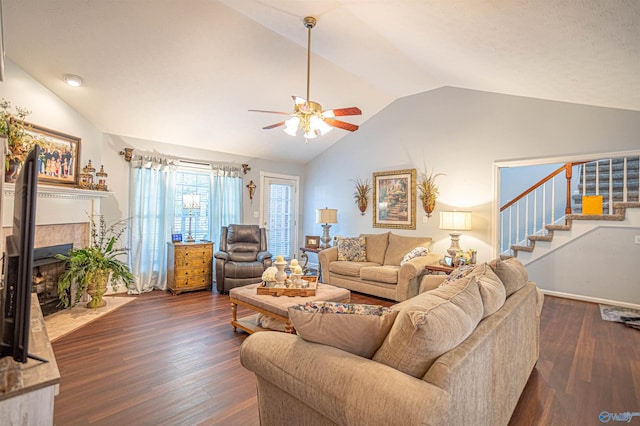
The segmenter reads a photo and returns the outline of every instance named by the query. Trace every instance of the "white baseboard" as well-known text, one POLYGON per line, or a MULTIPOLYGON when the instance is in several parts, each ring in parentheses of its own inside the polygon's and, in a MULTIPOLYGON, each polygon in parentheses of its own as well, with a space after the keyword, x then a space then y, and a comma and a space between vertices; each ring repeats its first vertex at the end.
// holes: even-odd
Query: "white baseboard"
POLYGON ((558 297, 595 303, 625 307, 640 310, 640 305, 624 302, 579 295, 567 293, 539 289, 546 295, 558 297))

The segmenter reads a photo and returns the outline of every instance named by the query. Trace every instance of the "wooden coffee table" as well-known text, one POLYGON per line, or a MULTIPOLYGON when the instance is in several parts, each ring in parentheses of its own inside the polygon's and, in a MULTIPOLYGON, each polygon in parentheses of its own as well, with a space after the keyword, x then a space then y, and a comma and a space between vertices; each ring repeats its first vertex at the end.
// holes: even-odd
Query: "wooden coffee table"
POLYGON ((253 315, 241 318, 237 318, 237 306, 240 305, 258 313, 284 322, 285 326, 285 332, 294 333, 295 331, 288 318, 288 307, 314 301, 327 301, 345 303, 350 302, 350 290, 326 284, 319 283, 316 292, 316 296, 296 296, 292 297, 286 296, 258 295, 256 289, 259 284, 254 284, 246 286, 233 288, 229 291, 232 313, 232 317, 231 324, 234 331, 240 329, 250 334, 259 331, 268 330, 259 326, 258 315, 253 315))

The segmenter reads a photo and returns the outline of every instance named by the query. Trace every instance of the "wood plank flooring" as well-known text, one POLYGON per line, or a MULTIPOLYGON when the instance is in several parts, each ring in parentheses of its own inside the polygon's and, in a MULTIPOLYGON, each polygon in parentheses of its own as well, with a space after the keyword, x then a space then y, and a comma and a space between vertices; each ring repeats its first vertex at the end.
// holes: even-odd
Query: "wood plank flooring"
MULTIPOLYGON (((228 296, 202 291, 173 296, 167 292, 156 291, 138 296, 136 300, 60 339, 53 344, 61 375, 60 394, 56 397, 54 424, 59 425, 258 425, 258 418, 254 376, 239 364, 238 349, 247 334, 232 331, 229 321, 231 313, 228 296)), ((640 411, 640 331, 627 328, 623 325, 600 320, 598 305, 546 297, 542 317, 540 358, 511 420, 511 425, 537 425, 600 424, 598 414, 605 410, 613 413, 640 411)), ((391 302, 353 293, 353 303, 377 303, 389 306, 391 302)), ((248 312, 239 308, 239 316, 248 312)))

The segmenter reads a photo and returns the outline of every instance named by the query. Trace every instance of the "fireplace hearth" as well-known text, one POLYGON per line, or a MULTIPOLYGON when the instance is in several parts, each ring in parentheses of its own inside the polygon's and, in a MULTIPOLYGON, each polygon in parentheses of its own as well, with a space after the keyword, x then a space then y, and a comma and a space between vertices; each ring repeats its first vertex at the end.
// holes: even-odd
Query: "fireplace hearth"
POLYGON ((68 243, 44 247, 34 249, 34 265, 32 277, 32 291, 36 293, 44 316, 46 316, 63 309, 59 304, 59 299, 57 291, 57 283, 59 275, 64 271, 64 263, 55 257, 58 254, 67 254, 73 247, 73 243, 68 243))

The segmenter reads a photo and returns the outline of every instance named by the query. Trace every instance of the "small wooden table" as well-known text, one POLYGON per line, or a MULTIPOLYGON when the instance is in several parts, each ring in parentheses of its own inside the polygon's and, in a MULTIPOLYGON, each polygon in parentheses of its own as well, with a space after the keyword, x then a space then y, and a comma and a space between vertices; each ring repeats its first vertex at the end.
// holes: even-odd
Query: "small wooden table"
POLYGON ((307 267, 308 261, 308 257, 307 252, 316 253, 316 254, 323 250, 322 248, 318 248, 300 247, 301 255, 300 257, 304 262, 302 266, 304 272, 305 270, 305 273, 308 268, 307 267))
POLYGON ((442 265, 426 265, 424 269, 430 273, 438 272, 442 272, 448 275, 456 269, 457 268, 453 267, 442 265))
POLYGON ((237 318, 237 306, 239 305, 264 315, 284 322, 286 332, 291 333, 295 332, 288 318, 288 307, 314 301, 329 301, 347 303, 350 301, 350 290, 341 288, 322 283, 318 284, 315 296, 284 296, 258 295, 256 289, 259 284, 255 284, 234 288, 229 291, 232 313, 232 319, 231 324, 234 331, 238 328, 251 334, 257 331, 266 330, 258 325, 257 319, 258 315, 253 315, 241 318, 237 318))

